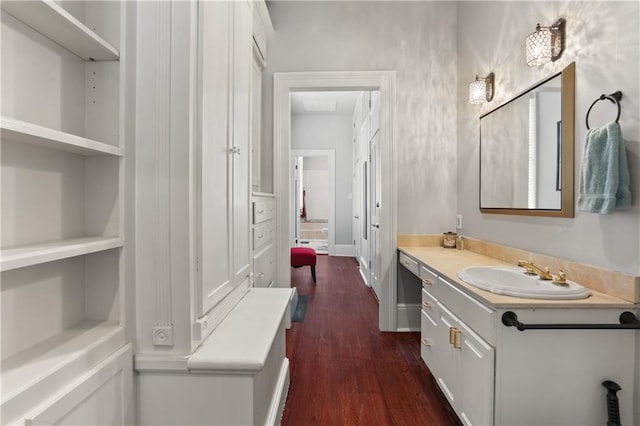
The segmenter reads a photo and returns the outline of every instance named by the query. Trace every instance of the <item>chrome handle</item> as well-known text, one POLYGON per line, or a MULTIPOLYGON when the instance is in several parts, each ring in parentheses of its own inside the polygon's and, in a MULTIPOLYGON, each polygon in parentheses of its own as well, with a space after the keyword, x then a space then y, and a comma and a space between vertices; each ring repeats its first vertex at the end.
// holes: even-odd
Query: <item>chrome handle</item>
POLYGON ((262 234, 258 236, 258 239, 261 239, 265 236, 262 234))
POLYGON ((259 210, 258 209, 257 214, 263 214, 264 212, 264 210, 259 210))
POLYGON ((355 219, 359 219, 359 216, 358 215, 354 215, 353 218, 355 219))
POLYGON ((432 306, 433 305, 429 302, 425 301, 426 302, 422 302, 422 306, 426 308, 431 308, 432 306))
POLYGON ((262 272, 261 272, 256 275, 259 277, 263 277, 265 274, 262 272))

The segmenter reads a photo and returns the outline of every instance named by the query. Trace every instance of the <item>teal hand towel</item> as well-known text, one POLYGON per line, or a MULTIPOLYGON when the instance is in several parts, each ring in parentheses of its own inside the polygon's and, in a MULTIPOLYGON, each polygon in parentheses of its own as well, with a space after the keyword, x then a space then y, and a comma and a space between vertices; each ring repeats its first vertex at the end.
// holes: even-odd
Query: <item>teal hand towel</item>
POLYGON ((611 122, 601 127, 592 129, 587 132, 581 167, 577 205, 577 210, 595 213, 606 214, 610 213, 617 209, 629 208, 631 204, 631 194, 629 189, 630 179, 624 142, 619 124, 615 122, 611 122))

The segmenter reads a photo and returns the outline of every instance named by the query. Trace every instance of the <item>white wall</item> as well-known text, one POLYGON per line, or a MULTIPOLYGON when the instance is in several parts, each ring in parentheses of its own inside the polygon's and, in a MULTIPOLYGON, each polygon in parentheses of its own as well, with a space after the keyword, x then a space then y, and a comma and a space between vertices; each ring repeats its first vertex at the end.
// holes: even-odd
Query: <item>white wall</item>
POLYGON ((269 55, 266 69, 263 75, 264 94, 263 151, 263 190, 270 191, 273 187, 272 113, 273 93, 273 72, 300 71, 372 70, 397 70, 397 153, 396 157, 398 210, 397 221, 399 234, 439 233, 453 228, 455 224, 456 152, 456 105, 451 96, 456 86, 456 5, 452 2, 343 2, 269 1, 268 6, 276 33, 269 41, 269 55))
MULTIPOLYGON (((291 149, 331 149, 335 150, 335 238, 335 245, 352 245, 352 202, 348 197, 352 184, 351 178, 352 168, 351 129, 352 123, 350 115, 291 115, 291 149)), ((307 185, 306 178, 303 185, 307 185)))
MULTIPOLYGON (((640 276, 640 122, 640 34, 640 2, 580 2, 458 2, 458 210, 463 216, 463 234, 482 239, 640 276), (586 129, 584 119, 587 109, 600 94, 621 90, 623 95, 620 123, 626 144, 631 177, 631 190, 635 200, 631 209, 606 215, 577 212, 574 219, 542 218, 481 214, 478 208, 478 116, 543 78, 560 70, 572 61, 576 61, 576 183, 579 172, 586 129), (524 40, 538 22, 544 25, 552 24, 559 16, 566 19, 566 51, 557 62, 534 68, 527 67, 524 57, 524 40), (493 102, 481 107, 468 104, 468 85, 478 73, 483 75, 491 71, 495 73, 496 94, 493 102)), ((589 117, 591 126, 598 126, 615 117, 616 109, 609 104, 601 101, 589 117)), ((636 407, 640 407, 640 369, 636 374, 636 407)), ((637 333, 637 347, 640 352, 640 333, 637 333)))

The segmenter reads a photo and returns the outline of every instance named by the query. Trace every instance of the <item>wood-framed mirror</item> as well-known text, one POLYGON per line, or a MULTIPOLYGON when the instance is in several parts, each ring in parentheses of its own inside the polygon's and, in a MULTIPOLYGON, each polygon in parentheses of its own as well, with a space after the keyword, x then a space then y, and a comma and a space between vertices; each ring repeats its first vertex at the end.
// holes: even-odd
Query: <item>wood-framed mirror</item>
POLYGON ((575 122, 575 63, 571 63, 561 71, 537 83, 499 106, 480 116, 480 171, 479 188, 480 212, 486 213, 574 218, 574 166, 575 122))

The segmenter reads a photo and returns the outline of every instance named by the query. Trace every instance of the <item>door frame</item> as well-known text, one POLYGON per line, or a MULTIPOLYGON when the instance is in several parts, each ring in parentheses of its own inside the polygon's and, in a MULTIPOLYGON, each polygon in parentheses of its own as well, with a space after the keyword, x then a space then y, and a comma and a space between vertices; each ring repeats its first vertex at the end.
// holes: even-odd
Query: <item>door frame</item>
MULTIPOLYGON (((328 162, 328 183, 329 187, 328 196, 328 233, 327 238, 329 255, 335 255, 336 248, 335 247, 335 180, 336 176, 335 165, 335 149, 291 149, 290 163, 290 173, 293 174, 294 159, 297 157, 326 157, 328 162)), ((290 206, 290 229, 289 234, 291 235, 290 246, 295 243, 295 231, 293 221, 297 219, 294 216, 294 209, 290 206)), ((293 179, 290 179, 290 194, 297 195, 293 186, 293 179)))
POLYGON ((274 72, 273 110, 274 114, 274 186, 276 198, 276 282, 278 286, 287 288, 291 286, 290 261, 290 245, 292 229, 290 222, 290 202, 291 198, 290 169, 291 144, 290 125, 290 93, 297 91, 330 90, 334 91, 347 90, 379 90, 381 98, 380 114, 381 172, 382 207, 381 214, 381 284, 382 288, 379 307, 379 328, 383 331, 396 331, 397 315, 397 293, 396 272, 397 264, 396 243, 397 229, 396 168, 395 164, 396 140, 396 71, 330 71, 326 72, 274 72))

